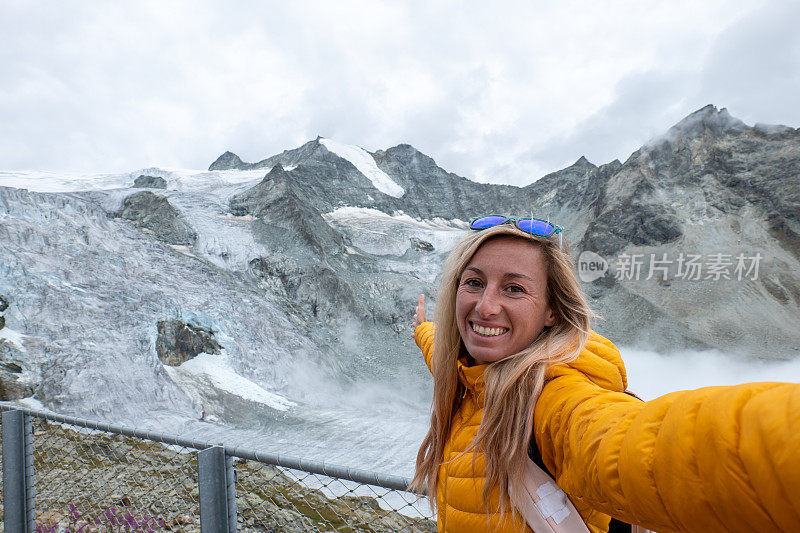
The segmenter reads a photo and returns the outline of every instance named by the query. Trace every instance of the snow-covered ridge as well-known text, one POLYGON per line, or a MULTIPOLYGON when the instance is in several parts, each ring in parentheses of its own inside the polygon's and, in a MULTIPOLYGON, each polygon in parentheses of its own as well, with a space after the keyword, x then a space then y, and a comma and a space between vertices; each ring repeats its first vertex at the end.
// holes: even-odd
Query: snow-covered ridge
MULTIPOLYGON (((221 186, 242 184, 259 180, 265 175, 266 171, 262 169, 242 171, 237 170, 212 171, 188 169, 168 169, 153 167, 126 173, 117 173, 73 174, 61 172, 37 171, 0 171, 0 187, 8 187, 46 193, 111 190, 132 187, 136 178, 140 175, 150 175, 164 178, 167 183, 167 190, 190 191, 221 186)), ((283 170, 290 171, 295 167, 288 167, 283 170)))
POLYGON ((367 151, 357 146, 340 143, 329 139, 321 138, 319 142, 330 151, 352 163, 362 174, 370 180, 376 189, 386 194, 397 198, 402 197, 405 193, 404 189, 389 176, 378 167, 373 158, 367 151))
POLYGON ((134 178, 129 173, 119 174, 98 173, 94 174, 76 174, 41 171, 0 171, 0 186, 27 190, 45 193, 52 193, 114 189, 132 185, 134 178))

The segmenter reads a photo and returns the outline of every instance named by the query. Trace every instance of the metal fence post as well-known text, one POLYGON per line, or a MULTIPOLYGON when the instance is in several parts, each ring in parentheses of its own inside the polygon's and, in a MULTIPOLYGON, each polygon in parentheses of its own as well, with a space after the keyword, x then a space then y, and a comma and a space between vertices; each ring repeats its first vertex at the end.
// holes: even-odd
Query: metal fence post
POLYGON ((227 489, 228 509, 229 533, 236 533, 238 526, 238 513, 236 503, 236 491, 235 487, 236 479, 236 472, 234 466, 234 457, 226 454, 226 479, 227 489))
POLYGON ((30 426, 24 413, 16 410, 2 412, 3 493, 4 511, 4 531, 11 533, 27 533, 33 530, 34 513, 33 508, 33 469, 32 454, 27 453, 31 444, 29 433, 30 426))
POLYGON ((198 478, 200 506, 200 524, 202 533, 229 533, 229 517, 227 461, 224 448, 220 446, 213 446, 198 452, 198 478))
POLYGON ((33 429, 33 417, 25 414, 23 421, 25 444, 25 460, 26 500, 27 531, 31 532, 35 532, 35 513, 34 498, 35 494, 34 479, 33 429))

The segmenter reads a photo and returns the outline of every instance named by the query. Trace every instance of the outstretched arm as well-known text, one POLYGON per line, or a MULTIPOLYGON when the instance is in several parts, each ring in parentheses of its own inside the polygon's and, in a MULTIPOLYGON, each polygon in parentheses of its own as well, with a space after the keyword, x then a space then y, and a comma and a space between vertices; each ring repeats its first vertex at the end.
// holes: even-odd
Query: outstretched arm
POLYGON ((592 509, 660 531, 800 531, 800 384, 756 383, 727 387, 712 387, 673 393, 648 402, 640 402, 623 393, 602 387, 581 373, 565 371, 547 383, 536 405, 534 433, 545 463, 584 516, 591 521, 592 509))

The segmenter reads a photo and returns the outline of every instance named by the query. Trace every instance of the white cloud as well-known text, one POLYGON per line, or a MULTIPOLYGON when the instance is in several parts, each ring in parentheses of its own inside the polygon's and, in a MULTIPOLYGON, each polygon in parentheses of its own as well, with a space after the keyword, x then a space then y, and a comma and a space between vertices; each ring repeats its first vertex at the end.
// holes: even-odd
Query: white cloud
POLYGON ((6 44, 0 51, 0 167, 113 172, 153 165, 204 168, 227 148, 252 162, 320 135, 373 150, 407 141, 431 156, 445 168, 474 179, 525 184, 584 155, 597 164, 624 157, 652 136, 706 103, 716 104, 749 121, 800 123, 795 95, 800 91, 797 68, 798 41, 790 21, 797 20, 797 7, 752 1, 715 2, 618 2, 478 3, 414 2, 329 2, 222 4, 206 2, 148 2, 124 5, 63 2, 43 8, 29 3, 4 3, 0 10, 0 27, 6 44))
POLYGON ((751 124, 755 122, 788 124, 796 127, 800 126, 800 70, 800 34, 797 30, 797 22, 800 18, 800 2, 783 2, 771 5, 769 9, 763 9, 727 28, 716 41, 706 57, 698 93, 702 99, 714 99, 725 105, 733 115, 751 124))

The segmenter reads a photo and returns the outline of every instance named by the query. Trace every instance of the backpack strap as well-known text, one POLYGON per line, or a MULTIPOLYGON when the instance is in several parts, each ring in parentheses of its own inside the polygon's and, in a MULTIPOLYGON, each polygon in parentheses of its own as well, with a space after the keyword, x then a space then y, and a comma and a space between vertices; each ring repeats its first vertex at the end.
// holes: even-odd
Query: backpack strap
MULTIPOLYGON (((530 465, 534 467, 547 477, 551 483, 557 487, 552 475, 544 462, 534 436, 532 435, 530 441, 528 452, 530 463, 526 468, 526 477, 531 470, 530 465)), ((640 526, 626 523, 612 517, 609 526, 608 533, 653 533, 652 531, 640 526)), ((575 509, 575 512, 583 525, 583 529, 553 529, 553 525, 539 525, 542 531, 547 533, 556 532, 588 531, 585 524, 575 509), (552 529, 545 529, 548 527, 552 529)), ((540 530, 536 528, 518 506, 513 495, 511 495, 511 487, 509 491, 513 504, 523 516, 528 524, 535 533, 539 533, 540 530)), ((640 397, 631 391, 626 390, 625 393, 642 401, 640 397)), ((563 494, 570 506, 574 507, 565 493, 563 494)), ((529 504, 521 500, 518 504, 524 506, 529 504)), ((528 480, 526 479, 524 484, 528 486, 528 480)))
POLYGON ((512 504, 522 516, 530 528, 537 533, 589 533, 589 529, 572 503, 564 492, 547 473, 537 466, 532 460, 528 459, 524 467, 523 478, 519 486, 509 485, 509 494, 512 504))

